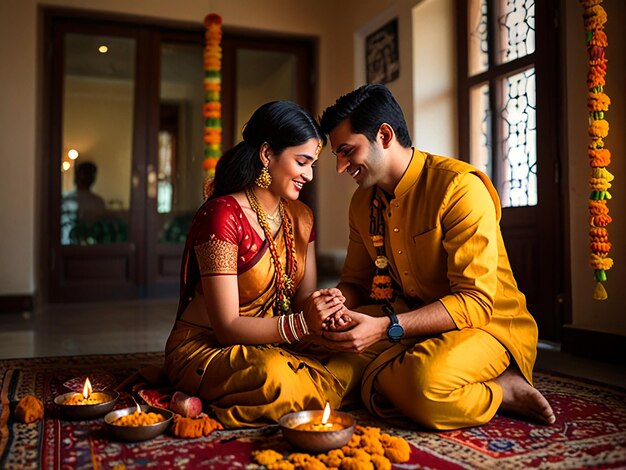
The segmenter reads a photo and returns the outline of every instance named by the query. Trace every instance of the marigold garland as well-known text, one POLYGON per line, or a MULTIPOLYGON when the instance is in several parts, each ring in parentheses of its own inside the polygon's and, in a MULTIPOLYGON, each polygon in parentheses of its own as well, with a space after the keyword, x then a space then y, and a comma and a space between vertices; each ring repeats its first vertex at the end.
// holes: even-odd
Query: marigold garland
POLYGON ((609 134, 609 124, 605 117, 611 103, 609 96, 604 93, 605 79, 608 61, 605 56, 605 49, 608 45, 608 39, 603 27, 609 18, 601 4, 604 0, 579 0, 583 7, 583 20, 586 33, 587 52, 589 59, 589 69, 586 80, 588 91, 587 109, 589 113, 588 135, 592 138, 587 150, 591 172, 589 179, 590 194, 588 205, 589 213, 590 265, 594 270, 594 277, 596 281, 593 298, 597 300, 606 300, 608 296, 603 284, 607 278, 606 273, 613 265, 613 260, 608 257, 611 247, 607 227, 611 222, 607 202, 612 197, 609 191, 614 177, 606 168, 611 162, 611 152, 604 147, 604 138, 609 134))
POLYGON ((214 13, 210 13, 204 18, 205 34, 205 46, 203 60, 205 71, 203 85, 205 92, 205 103, 202 110, 205 121, 203 140, 205 144, 203 167, 207 174, 207 181, 212 180, 217 162, 221 155, 222 134, 221 107, 221 74, 222 52, 221 44, 222 32, 222 18, 214 13))

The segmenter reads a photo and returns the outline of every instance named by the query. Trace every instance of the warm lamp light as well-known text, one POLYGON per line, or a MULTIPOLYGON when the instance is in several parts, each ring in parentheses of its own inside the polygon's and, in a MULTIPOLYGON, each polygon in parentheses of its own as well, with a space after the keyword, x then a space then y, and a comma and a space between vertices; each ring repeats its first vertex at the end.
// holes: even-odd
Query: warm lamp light
POLYGON ((70 162, 66 161, 65 161, 63 162, 62 163, 62 171, 66 172, 67 171, 69 170, 71 166, 70 162))
POLYGON ((101 45, 100 47, 99 45, 98 51, 103 54, 107 53, 108 51, 108 47, 105 45, 101 45))
POLYGON ((79 155, 78 151, 74 149, 70 149, 68 152, 68 157, 72 160, 73 160, 77 159, 79 155))

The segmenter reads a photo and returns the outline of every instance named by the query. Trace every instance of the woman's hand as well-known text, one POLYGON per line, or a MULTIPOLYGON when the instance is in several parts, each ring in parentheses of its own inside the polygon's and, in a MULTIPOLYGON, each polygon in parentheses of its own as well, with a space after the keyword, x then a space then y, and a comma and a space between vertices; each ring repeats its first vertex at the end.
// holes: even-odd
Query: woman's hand
POLYGON ((346 310, 351 320, 349 329, 342 331, 324 331, 322 336, 325 341, 324 343, 328 348, 339 351, 354 352, 362 352, 374 343, 387 338, 386 333, 389 322, 388 317, 374 317, 354 311, 346 310))
POLYGON ((333 317, 332 324, 342 324, 347 323, 351 320, 346 315, 345 319, 342 313, 344 307, 343 303, 345 300, 340 290, 336 288, 330 288, 326 289, 321 289, 314 292, 308 297, 304 304, 303 314, 308 327, 311 333, 319 336, 326 329, 325 324, 333 317))

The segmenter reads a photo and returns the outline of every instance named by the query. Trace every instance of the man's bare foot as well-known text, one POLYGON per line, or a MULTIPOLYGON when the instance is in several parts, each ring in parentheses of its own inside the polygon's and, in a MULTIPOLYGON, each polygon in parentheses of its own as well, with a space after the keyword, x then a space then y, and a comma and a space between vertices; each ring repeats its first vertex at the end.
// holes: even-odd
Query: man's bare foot
POLYGON ((518 369, 509 367, 502 375, 495 379, 498 384, 502 387, 503 395, 502 403, 500 407, 500 411, 528 417, 545 424, 553 424, 557 421, 551 406, 543 395, 536 389, 529 384, 518 369))

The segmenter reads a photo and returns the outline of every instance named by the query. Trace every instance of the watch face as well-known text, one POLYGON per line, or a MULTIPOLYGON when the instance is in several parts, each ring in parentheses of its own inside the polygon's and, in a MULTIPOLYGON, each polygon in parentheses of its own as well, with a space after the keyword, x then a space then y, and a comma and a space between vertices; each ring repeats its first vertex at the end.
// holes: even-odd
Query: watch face
POLYGON ((397 340, 401 339, 404 334, 404 330, 403 327, 398 324, 393 324, 388 328, 387 333, 388 337, 392 340, 397 340))

